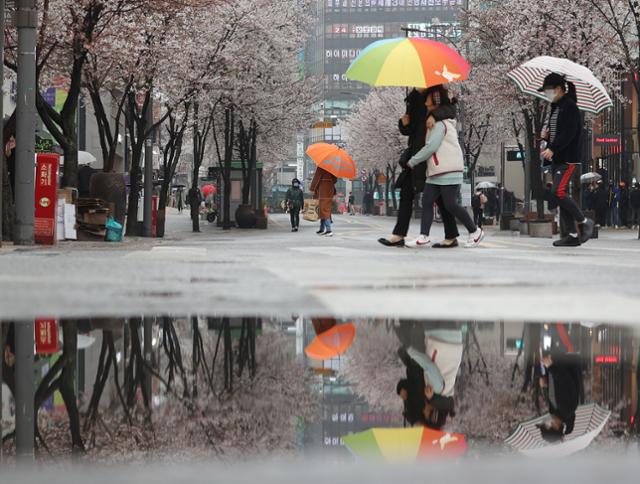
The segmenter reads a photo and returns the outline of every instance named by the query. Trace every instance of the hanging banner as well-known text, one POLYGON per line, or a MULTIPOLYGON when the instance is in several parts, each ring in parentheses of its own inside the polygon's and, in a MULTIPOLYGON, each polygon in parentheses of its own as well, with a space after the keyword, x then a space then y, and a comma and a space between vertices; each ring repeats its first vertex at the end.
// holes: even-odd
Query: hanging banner
POLYGON ((58 331, 57 321, 54 319, 35 319, 35 332, 36 354, 53 354, 59 352, 58 331))
POLYGON ((38 153, 37 158, 35 189, 35 210, 34 235, 36 243, 47 245, 54 245, 56 241, 57 209, 57 184, 59 160, 60 158, 58 154, 44 153, 38 153))

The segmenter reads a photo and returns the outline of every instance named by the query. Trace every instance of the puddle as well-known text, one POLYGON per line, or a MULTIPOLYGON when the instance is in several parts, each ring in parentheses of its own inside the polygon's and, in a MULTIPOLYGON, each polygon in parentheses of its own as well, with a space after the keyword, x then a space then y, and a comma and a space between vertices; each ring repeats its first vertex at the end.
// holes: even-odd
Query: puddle
MULTIPOLYGON (((293 316, 287 320, 266 317, 166 316, 37 321, 35 369, 39 408, 38 425, 42 438, 36 449, 37 459, 45 461, 70 455, 71 443, 70 421, 80 426, 74 437, 84 448, 79 458, 88 462, 131 462, 142 457, 174 460, 217 459, 269 456, 307 456, 336 459, 340 462, 413 462, 431 458, 472 460, 479 455, 521 455, 526 457, 577 456, 607 451, 626 452, 635 447, 638 425, 640 329, 592 322, 528 323, 521 321, 430 321, 379 319, 344 320, 293 316), (71 420, 57 384, 60 357, 78 359, 72 388, 80 413, 71 420), (145 339, 152 348, 145 362, 145 339)), ((3 322, 4 352, 3 421, 5 459, 14 455, 15 404, 13 400, 15 323, 3 322)), ((171 297, 172 293, 145 293, 150 297, 171 297)))

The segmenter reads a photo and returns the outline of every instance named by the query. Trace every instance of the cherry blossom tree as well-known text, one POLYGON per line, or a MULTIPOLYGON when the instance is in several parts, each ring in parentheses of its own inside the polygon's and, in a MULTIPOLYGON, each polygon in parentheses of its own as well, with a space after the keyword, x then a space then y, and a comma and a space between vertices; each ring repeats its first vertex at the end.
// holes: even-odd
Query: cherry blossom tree
MULTIPOLYGON (((405 94, 404 90, 395 88, 373 89, 366 98, 359 102, 344 123, 347 150, 357 163, 358 168, 363 169, 370 173, 386 172, 386 194, 390 192, 390 186, 394 183, 398 168, 398 160, 400 155, 407 146, 407 138, 401 135, 398 128, 398 120, 404 113, 405 106, 404 101, 405 94)), ((396 206, 395 191, 391 190, 394 209, 396 206)))

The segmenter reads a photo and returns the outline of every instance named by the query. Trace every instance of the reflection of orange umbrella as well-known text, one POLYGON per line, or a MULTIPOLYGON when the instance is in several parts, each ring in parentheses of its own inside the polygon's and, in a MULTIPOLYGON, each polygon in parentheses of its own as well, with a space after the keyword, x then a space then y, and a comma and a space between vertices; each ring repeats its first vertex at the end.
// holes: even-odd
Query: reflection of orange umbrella
POLYGON ((214 195, 217 193, 217 189, 215 185, 211 184, 207 184, 209 185, 204 185, 201 189, 202 194, 205 198, 209 196, 210 195, 214 195))
POLYGON ((356 171, 355 162, 346 152, 335 145, 326 143, 317 143, 308 147, 306 154, 315 162, 317 166, 329 172, 338 178, 353 179, 356 175, 356 171))
POLYGON ((305 349, 305 353, 309 358, 317 360, 326 360, 342 354, 351 346, 355 338, 355 326, 350 322, 345 324, 337 325, 326 331, 319 334, 305 349))

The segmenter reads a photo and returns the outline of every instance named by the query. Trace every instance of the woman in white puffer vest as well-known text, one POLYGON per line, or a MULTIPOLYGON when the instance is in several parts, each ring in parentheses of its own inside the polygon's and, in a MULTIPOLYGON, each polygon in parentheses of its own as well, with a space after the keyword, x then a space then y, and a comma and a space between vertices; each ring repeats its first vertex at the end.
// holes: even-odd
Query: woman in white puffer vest
MULTIPOLYGON (((460 188, 463 182, 464 164, 463 154, 458 139, 455 119, 447 119, 433 123, 433 118, 428 118, 431 120, 428 126, 426 145, 420 151, 409 160, 408 165, 412 168, 421 163, 427 163, 427 177, 423 195, 423 209, 421 225, 421 234, 416 241, 407 243, 408 247, 419 248, 431 246, 430 231, 434 217, 434 203, 441 196, 446 209, 464 224, 469 233, 469 237, 465 247, 477 247, 484 237, 484 231, 476 226, 467 210, 458 204, 458 199, 460 188)), ((457 104, 456 99, 451 100, 447 90, 443 85, 428 88, 425 106, 429 112, 444 104, 457 104)))

